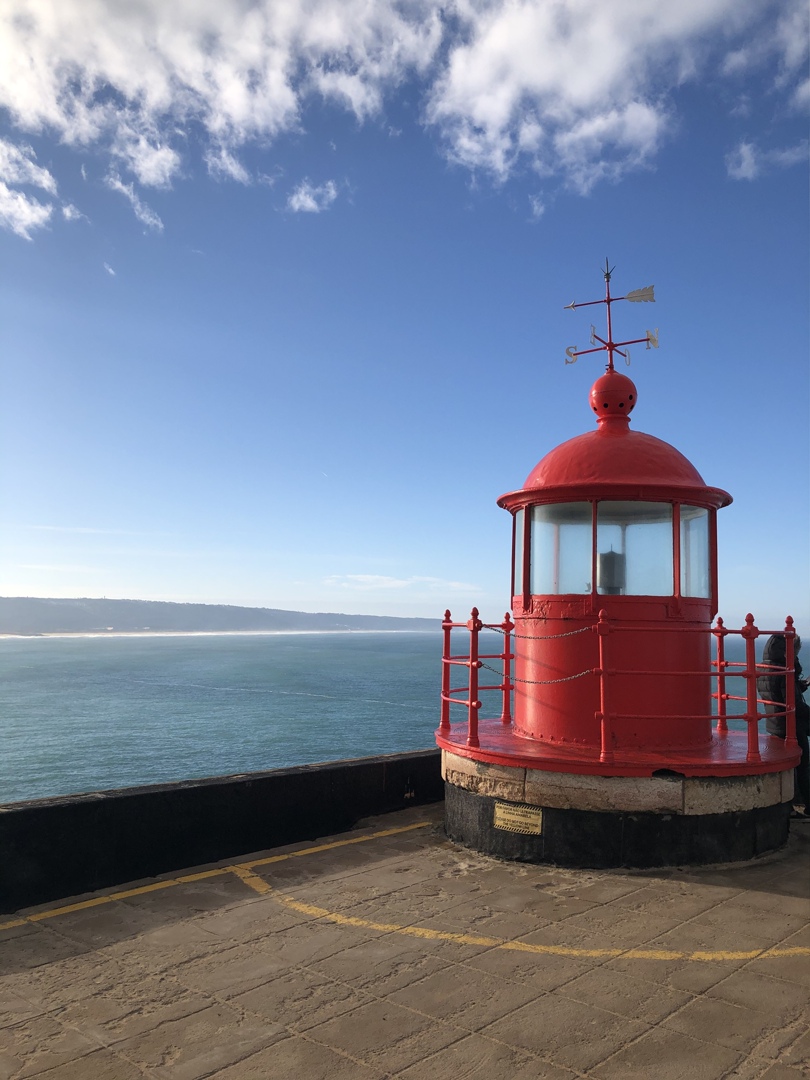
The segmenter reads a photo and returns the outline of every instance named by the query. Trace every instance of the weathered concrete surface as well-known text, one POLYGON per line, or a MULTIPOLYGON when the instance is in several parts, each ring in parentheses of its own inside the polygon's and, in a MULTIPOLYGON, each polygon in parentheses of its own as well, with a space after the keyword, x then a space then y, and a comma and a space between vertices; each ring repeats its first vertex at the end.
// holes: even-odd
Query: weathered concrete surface
POLYGON ((659 871, 580 871, 502 863, 456 848, 443 836, 440 806, 386 815, 342 836, 273 851, 83 898, 92 907, 64 901, 0 919, 0 1078, 40 1076, 49 1080, 193 1080, 211 1076, 221 1080, 457 1080, 647 1080, 801 1080, 810 1066, 810 825, 797 825, 784 851, 743 866, 659 871))

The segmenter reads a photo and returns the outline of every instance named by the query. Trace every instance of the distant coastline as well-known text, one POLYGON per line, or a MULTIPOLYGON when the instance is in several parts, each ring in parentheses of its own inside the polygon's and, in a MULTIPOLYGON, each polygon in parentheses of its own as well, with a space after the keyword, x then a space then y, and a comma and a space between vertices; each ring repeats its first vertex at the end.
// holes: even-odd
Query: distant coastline
POLYGON ((44 637, 183 636, 351 633, 436 631, 441 625, 440 615, 433 619, 320 612, 314 613, 278 609, 134 600, 129 599, 0 597, 0 639, 44 637))

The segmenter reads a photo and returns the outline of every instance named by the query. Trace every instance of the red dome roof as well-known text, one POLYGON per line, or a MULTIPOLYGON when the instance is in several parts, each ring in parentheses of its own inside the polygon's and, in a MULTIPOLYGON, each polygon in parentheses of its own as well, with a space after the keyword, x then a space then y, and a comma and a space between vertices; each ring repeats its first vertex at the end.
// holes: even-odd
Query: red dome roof
POLYGON ((502 496, 497 503, 511 510, 526 504, 600 498, 664 501, 683 499, 701 505, 718 507, 730 504, 732 496, 720 489, 707 487, 701 475, 688 459, 671 445, 651 435, 631 430, 629 415, 637 401, 636 388, 630 379, 611 369, 593 384, 589 399, 591 408, 597 415, 597 429, 568 440, 550 451, 531 471, 522 489, 502 496))
POLYGON ((602 423, 596 430, 580 435, 561 444, 549 452, 534 468, 525 481, 524 489, 575 485, 585 487, 618 484, 629 484, 705 487, 703 478, 687 458, 671 445, 653 436, 632 430, 619 420, 619 424, 602 423))

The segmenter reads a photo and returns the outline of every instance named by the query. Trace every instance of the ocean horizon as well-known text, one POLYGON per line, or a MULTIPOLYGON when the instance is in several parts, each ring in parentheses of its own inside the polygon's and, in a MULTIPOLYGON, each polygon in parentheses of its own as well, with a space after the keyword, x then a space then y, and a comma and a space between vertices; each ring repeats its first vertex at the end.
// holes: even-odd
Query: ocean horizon
POLYGON ((0 646, 0 751, 0 803, 279 768, 287 766, 431 748, 439 721, 441 670, 441 631, 353 631, 110 632, 4 637, 0 646))
MULTIPOLYGON (((3 636, 0 640, 0 804, 73 794, 268 770, 298 765, 434 748, 440 712, 442 634, 437 630, 221 631, 111 631, 3 636)), ((482 693, 483 715, 499 715, 500 692, 482 693)), ((465 635, 460 630, 452 648, 458 654, 466 649, 465 635)), ((729 659, 736 657, 740 642, 728 643, 729 659)), ((464 684, 466 673, 458 667, 454 685, 464 684)), ((453 719, 462 719, 465 709, 454 706, 453 719)), ((487 653, 500 651, 495 635, 487 653)))

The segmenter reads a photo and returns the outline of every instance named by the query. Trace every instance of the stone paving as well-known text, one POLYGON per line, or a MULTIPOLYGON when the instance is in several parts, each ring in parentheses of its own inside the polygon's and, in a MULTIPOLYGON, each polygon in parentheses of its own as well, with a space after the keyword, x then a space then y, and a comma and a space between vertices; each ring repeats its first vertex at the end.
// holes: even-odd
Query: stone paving
POLYGON ((576 871, 496 862, 452 845, 443 835, 439 806, 369 820, 350 833, 240 859, 0 917, 0 1077, 64 1080, 198 1080, 350 1080, 574 1080, 676 1080, 795 1080, 810 1076, 810 825, 798 825, 784 851, 747 865, 658 871, 576 871))

